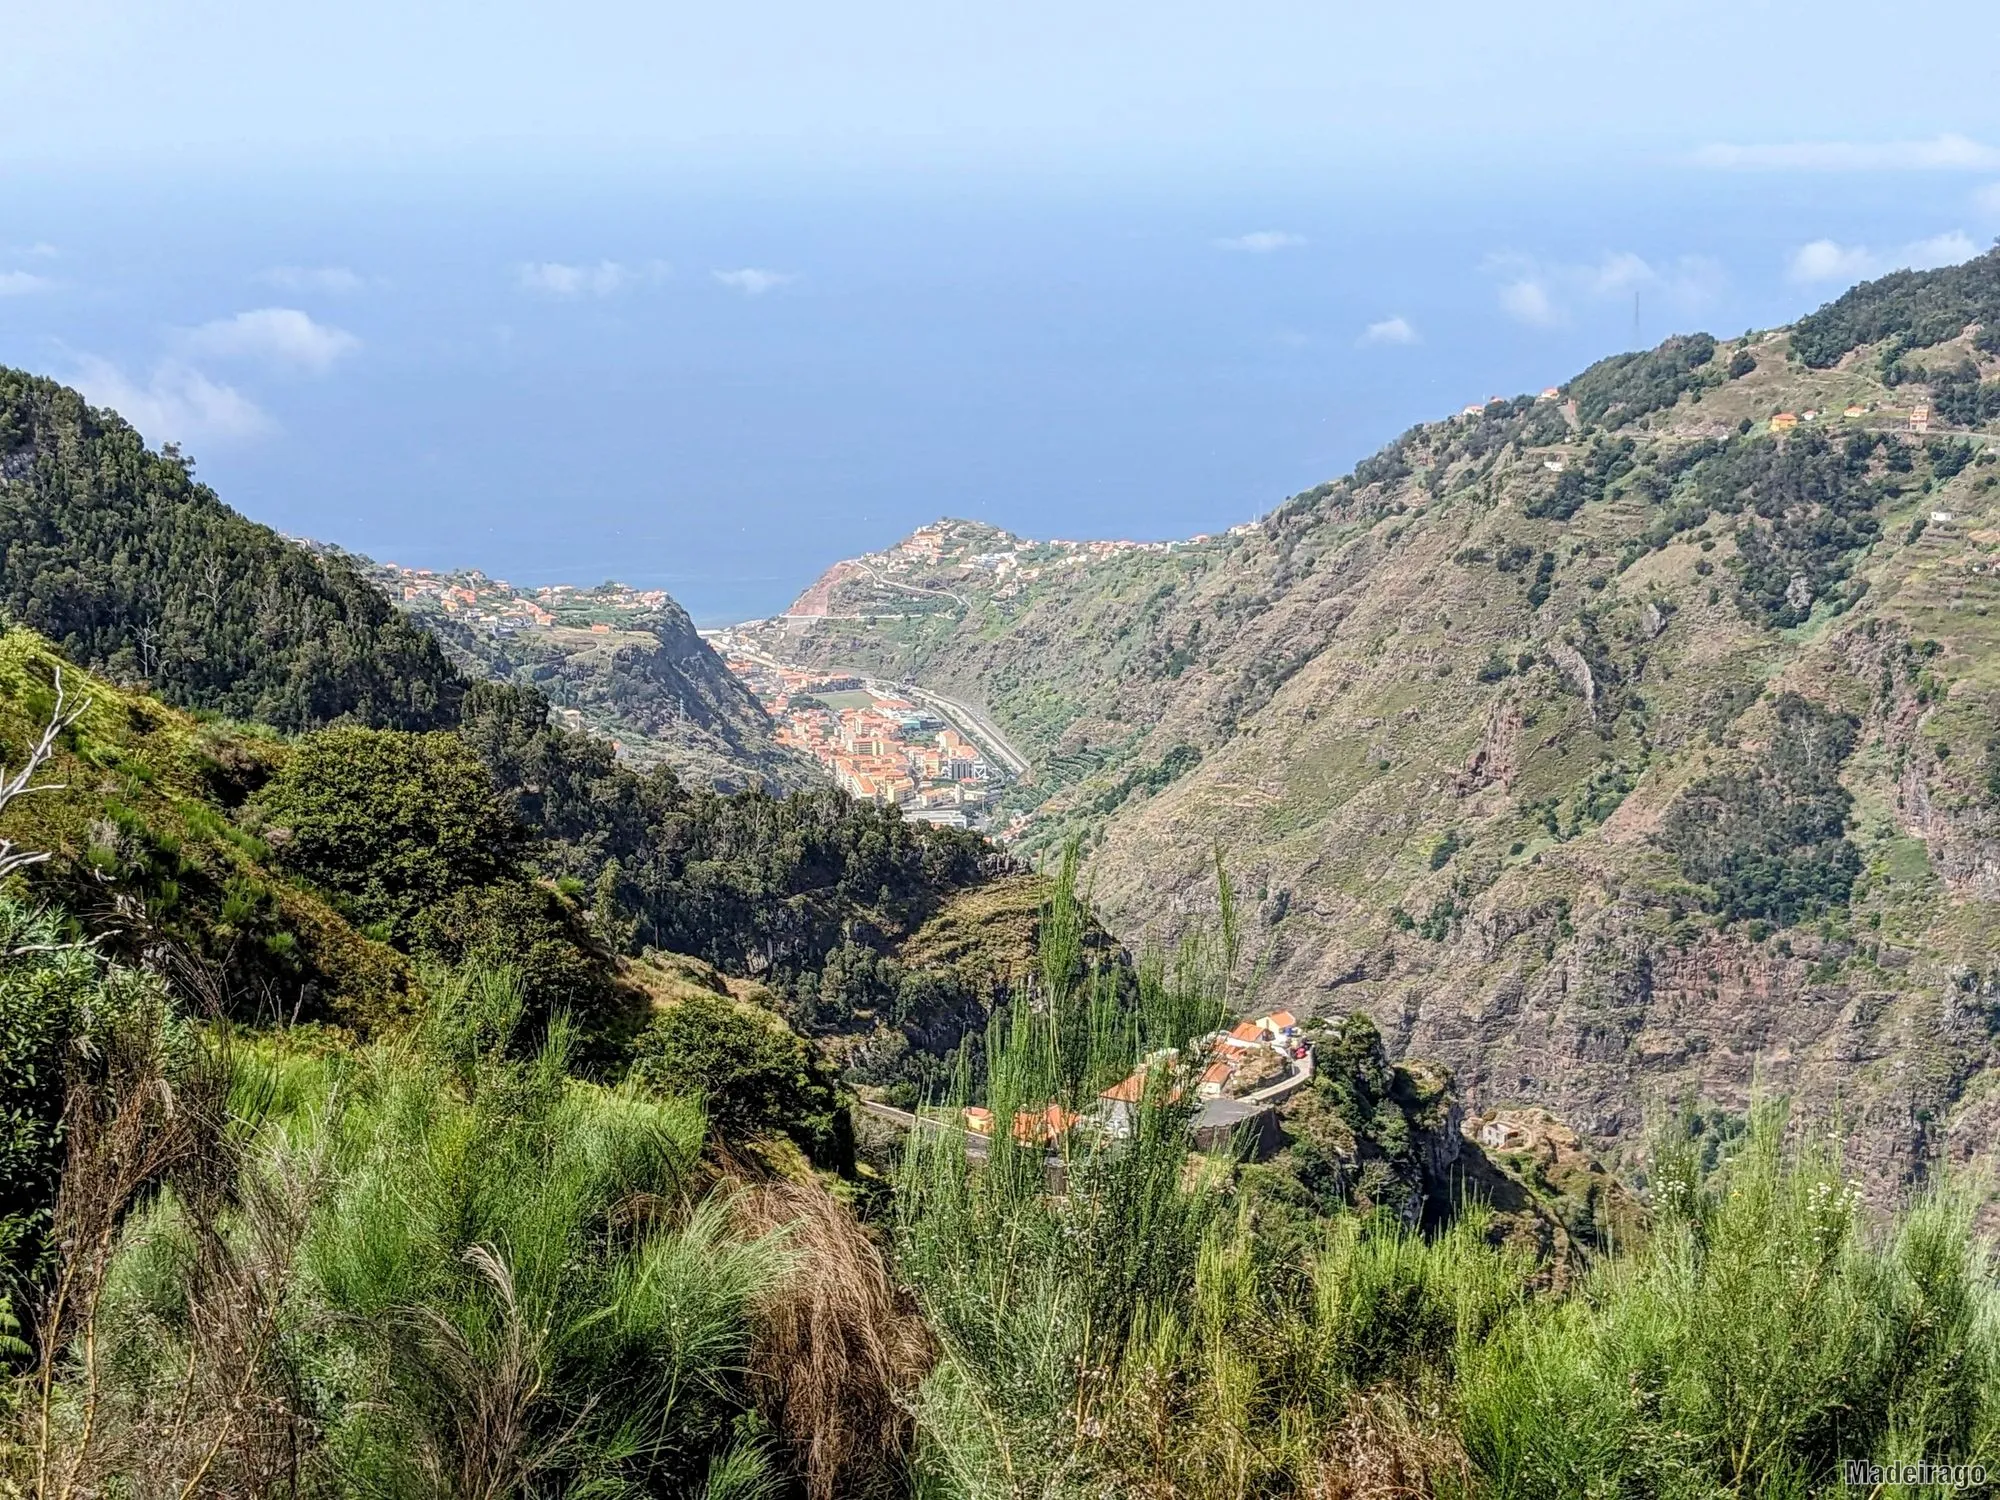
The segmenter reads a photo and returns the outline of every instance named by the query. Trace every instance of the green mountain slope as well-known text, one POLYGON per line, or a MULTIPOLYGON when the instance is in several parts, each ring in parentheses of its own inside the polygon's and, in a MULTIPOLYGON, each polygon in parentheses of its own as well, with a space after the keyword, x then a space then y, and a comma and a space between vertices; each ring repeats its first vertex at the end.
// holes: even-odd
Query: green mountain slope
POLYGON ((920 620, 794 619, 765 629, 798 656, 879 653, 919 680, 984 703, 1037 763, 1040 840, 1085 832, 1097 903, 1121 937, 1163 936, 1214 901, 1209 861, 1217 844, 1258 913, 1248 955, 1269 996, 1303 1012, 1367 1009, 1393 1047, 1451 1064, 1475 1108, 1544 1104, 1608 1147, 1635 1142, 1649 1113, 1686 1091, 1740 1113, 1755 1086, 1792 1092, 1811 1116, 1836 1118, 1866 1179, 1885 1194, 1948 1158, 1992 1152, 2000 1021, 2000 696, 2000 466, 1999 252, 1947 271, 1896 276, 1857 289, 1792 330, 1721 343, 1700 335, 1599 363, 1548 400, 1522 398, 1414 429, 1343 479, 1297 497, 1239 535, 1171 551, 1092 554, 1031 579, 915 558, 903 576, 963 595, 920 620))
POLYGON ((127 681, 147 681, 166 702, 295 730, 346 718, 383 726, 422 728, 452 721, 463 685, 435 641, 400 617, 376 589, 338 558, 319 558, 224 506, 173 448, 157 454, 115 413, 90 408, 75 391, 23 372, 0 369, 0 611, 55 641, 72 659, 127 681))

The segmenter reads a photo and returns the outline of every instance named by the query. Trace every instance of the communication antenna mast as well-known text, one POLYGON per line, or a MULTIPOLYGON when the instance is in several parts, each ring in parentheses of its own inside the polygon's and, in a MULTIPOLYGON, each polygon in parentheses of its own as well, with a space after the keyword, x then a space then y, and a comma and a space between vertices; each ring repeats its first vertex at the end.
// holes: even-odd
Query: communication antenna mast
POLYGON ((1633 343, 1635 349, 1643 348, 1643 340, 1641 330, 1641 292, 1635 288, 1634 297, 1633 330, 1633 343))

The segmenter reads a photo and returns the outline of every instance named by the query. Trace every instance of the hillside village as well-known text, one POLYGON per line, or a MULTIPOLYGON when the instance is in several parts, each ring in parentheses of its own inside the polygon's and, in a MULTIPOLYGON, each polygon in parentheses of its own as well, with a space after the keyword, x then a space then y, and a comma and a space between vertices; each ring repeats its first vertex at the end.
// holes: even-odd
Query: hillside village
POLYGON ((396 601, 420 611, 432 608, 448 618, 498 636, 533 630, 578 629, 606 635, 638 618, 671 606, 671 596, 664 590, 636 590, 611 580, 591 588, 566 583, 523 590, 475 569, 441 571, 384 561, 364 568, 396 601))
MULTIPOLYGON (((1268 1153, 1280 1140, 1273 1113, 1280 1103, 1311 1083, 1315 1073, 1315 1049, 1290 1011, 1279 1010, 1238 1022, 1190 1044, 1192 1050, 1209 1058, 1199 1075, 1189 1131, 1202 1150, 1246 1151, 1254 1158, 1268 1153)), ((1013 1133, 1018 1142, 1056 1148, 1073 1130, 1086 1130, 1117 1139, 1132 1135, 1154 1074, 1177 1063, 1180 1051, 1169 1047, 1145 1059, 1126 1076, 1101 1090, 1088 1110, 1070 1111, 1056 1105, 1015 1114, 1013 1133)), ((967 1105, 956 1112, 973 1137, 992 1139, 994 1112, 984 1106, 967 1105)))
MULTIPOLYGON (((1206 534, 1164 541, 1028 539, 982 523, 945 518, 922 527, 887 549, 834 564, 800 595, 778 620, 806 622, 828 619, 896 619, 962 611, 968 602, 959 587, 1003 601, 1018 597, 1033 584, 1121 557, 1168 554, 1203 548, 1219 539, 1206 534)), ((1228 535, 1248 533, 1249 525, 1232 528, 1228 535)))

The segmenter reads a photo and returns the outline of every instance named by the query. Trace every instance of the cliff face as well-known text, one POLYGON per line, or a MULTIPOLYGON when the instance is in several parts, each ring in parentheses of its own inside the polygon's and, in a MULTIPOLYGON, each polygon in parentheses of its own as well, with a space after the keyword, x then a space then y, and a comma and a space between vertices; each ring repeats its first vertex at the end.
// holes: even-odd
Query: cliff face
POLYGON ((1454 1070, 1471 1108, 1544 1104, 1612 1153, 1634 1150, 1649 1115, 1688 1095, 1740 1113, 1754 1089, 1790 1093, 1800 1114, 1841 1133, 1871 1189, 1892 1195, 1942 1158, 1993 1154, 2000 984, 2000 251, 1962 268, 1861 288, 1796 329, 1727 344, 1697 336, 1597 365, 1549 399, 1521 399, 1413 430, 1344 479, 1293 499, 1245 533, 1180 549, 1092 555, 1029 579, 913 563, 964 603, 927 605, 922 625, 792 621, 794 650, 875 651, 985 704, 1036 763, 1033 851, 1073 832, 1086 839, 1095 901, 1123 939, 1164 939, 1215 902, 1210 862, 1217 845, 1255 918, 1244 961, 1271 997, 1302 1013, 1366 1010, 1397 1054, 1434 1057, 1454 1070))

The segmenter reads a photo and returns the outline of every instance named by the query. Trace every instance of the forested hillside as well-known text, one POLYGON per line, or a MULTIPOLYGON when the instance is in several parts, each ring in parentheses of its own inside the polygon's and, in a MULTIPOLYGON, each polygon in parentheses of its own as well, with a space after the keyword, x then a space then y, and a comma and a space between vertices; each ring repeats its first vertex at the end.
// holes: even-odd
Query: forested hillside
POLYGON ((175 450, 154 453, 116 413, 90 408, 76 392, 47 379, 0 368, 0 611, 56 641, 74 660, 129 682, 145 681, 164 702, 296 730, 347 718, 384 727, 420 728, 453 722, 462 685, 434 639, 405 621, 354 569, 337 559, 319 558, 227 508, 175 450))
POLYGON ((786 620, 769 648, 812 659, 881 660, 989 710, 1035 763, 1030 850, 1083 835, 1100 910, 1121 939, 1166 937, 1210 903, 1216 845, 1256 905, 1244 957, 1272 999, 1302 1011, 1366 1009, 1392 1050, 1449 1062, 1474 1105, 1545 1104, 1604 1148, 1630 1152, 1659 1101, 1688 1092, 1741 1115, 1758 1080, 1840 1120, 1854 1158, 1883 1199, 1954 1159, 1991 1155, 2000 1026, 2000 820, 1994 576, 2000 565, 2000 251, 1955 268, 1891 276, 1855 289, 1792 328, 1721 341, 1696 334, 1598 363, 1545 400, 1526 396, 1412 429, 1345 477, 1292 498, 1251 528, 1179 549, 1023 554, 1001 570, 987 538, 956 552, 918 539, 831 582, 827 618, 786 620), (876 576, 938 591, 893 607, 876 576))

